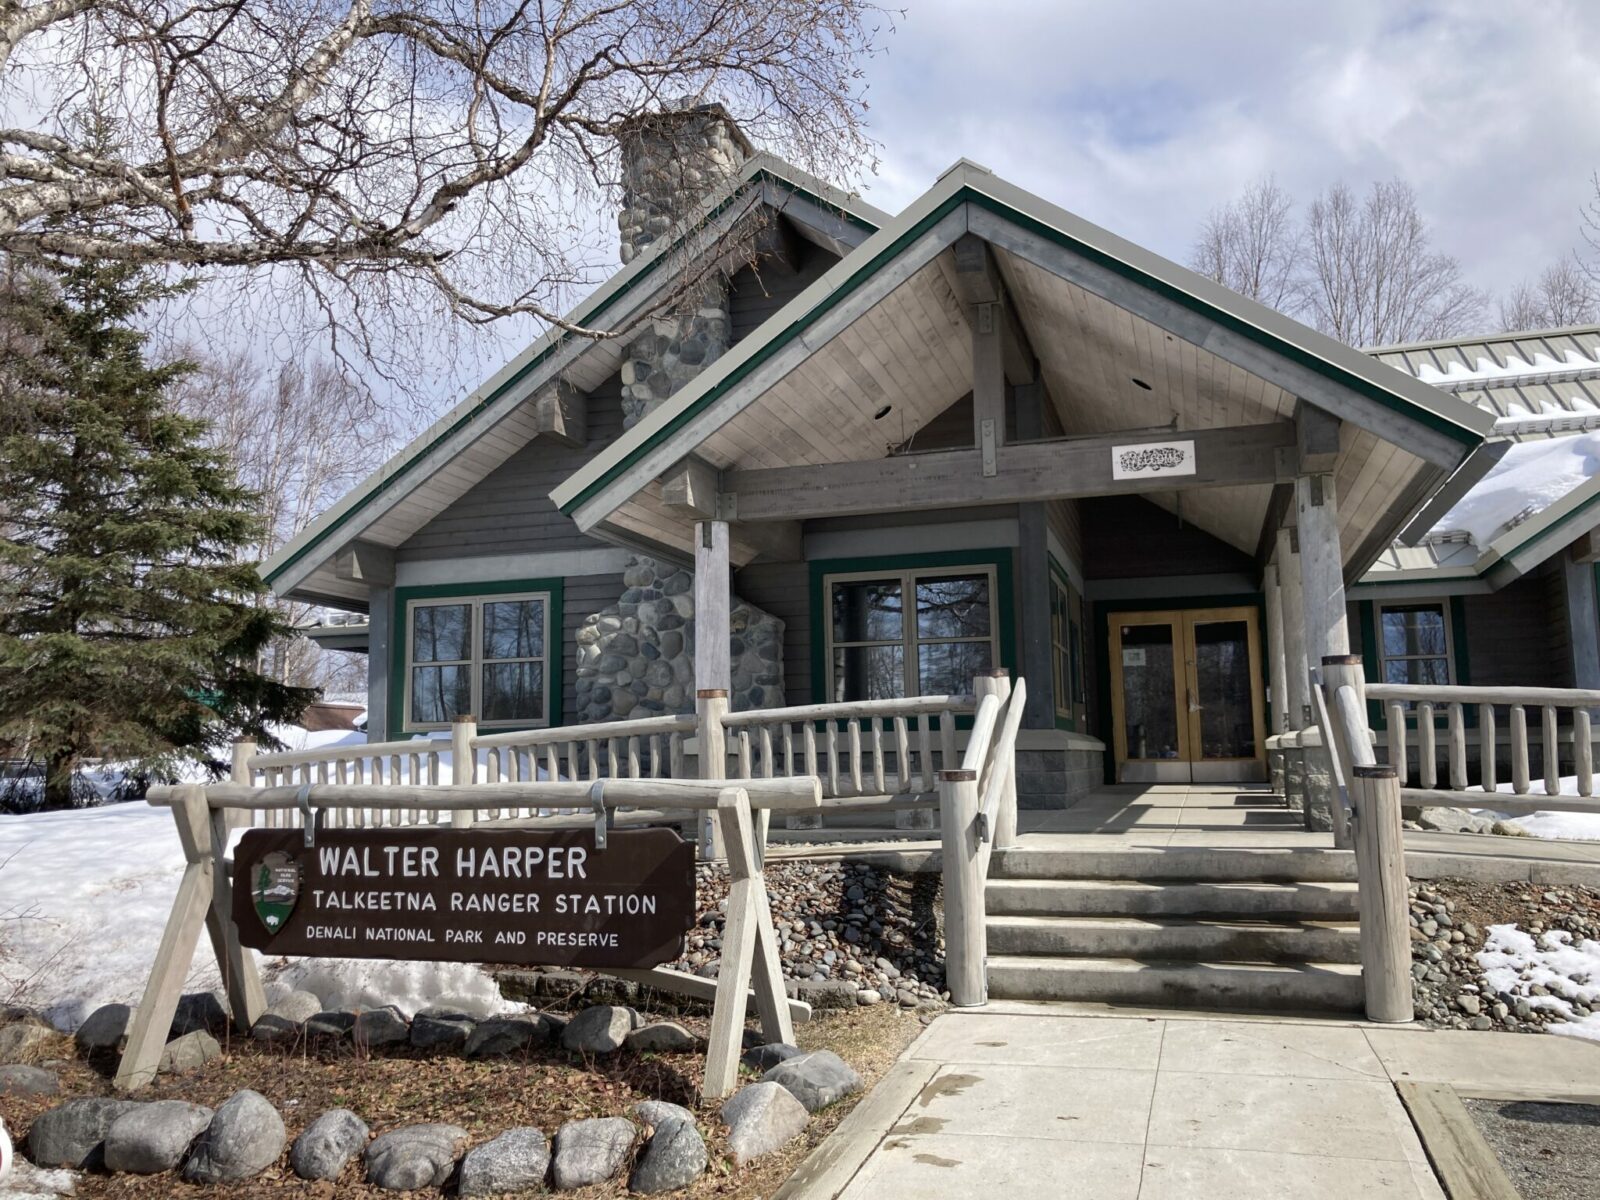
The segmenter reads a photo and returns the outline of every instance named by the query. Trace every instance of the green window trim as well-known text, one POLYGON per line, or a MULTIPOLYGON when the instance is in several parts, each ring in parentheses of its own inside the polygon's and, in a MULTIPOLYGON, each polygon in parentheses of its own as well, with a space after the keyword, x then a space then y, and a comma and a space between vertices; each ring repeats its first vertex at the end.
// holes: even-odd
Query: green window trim
MULTIPOLYGON (((403 740, 414 733, 407 730, 406 696, 410 665, 407 658, 410 636, 407 617, 408 605, 419 600, 470 600, 522 593, 543 593, 548 595, 546 663, 547 687, 547 722, 520 728, 555 727, 564 723, 563 693, 566 646, 564 634, 564 578, 546 578, 473 583, 395 587, 388 652, 389 676, 386 740, 403 740)), ((518 725, 494 726, 496 733, 517 729, 518 725)))
MULTIPOLYGON (((827 653, 831 615, 825 585, 826 576, 862 572, 932 570, 963 567, 993 568, 995 575, 995 594, 992 616, 998 631, 999 665, 1017 673, 1014 574, 1014 550, 1006 550, 968 551, 813 560, 808 563, 809 573, 812 692, 814 703, 829 703, 829 665, 827 653)), ((970 717, 958 718, 958 727, 970 726, 970 717)))
MULTIPOLYGON (((1460 595, 1439 596, 1436 601, 1448 605, 1447 625, 1452 641, 1450 649, 1455 686, 1470 686, 1469 640, 1466 635, 1465 598, 1460 595)), ((1358 604, 1364 679, 1369 683, 1382 683, 1382 671, 1377 629, 1376 613, 1380 602, 1362 599, 1358 604)), ((1388 729, 1386 707, 1377 700, 1368 700, 1368 722, 1375 731, 1388 729)), ((1464 714, 1466 726, 1475 728, 1477 721, 1476 706, 1468 705, 1464 714)), ((1407 728, 1415 728, 1415 717, 1407 717, 1407 728)))
POLYGON ((1087 688, 1084 676, 1085 658, 1084 648, 1086 603, 1072 583, 1070 576, 1052 553, 1046 554, 1052 593, 1057 585, 1064 589, 1068 600, 1067 616, 1068 624, 1066 648, 1070 659, 1070 670, 1067 682, 1068 704, 1073 711, 1064 713, 1056 702, 1055 687, 1055 673, 1059 658, 1055 638, 1054 616, 1052 607, 1051 647, 1052 671, 1051 683, 1053 724, 1059 730, 1077 731, 1076 707, 1082 705, 1087 709, 1087 688), (1073 616, 1071 602, 1074 596, 1077 600, 1078 614, 1073 616))

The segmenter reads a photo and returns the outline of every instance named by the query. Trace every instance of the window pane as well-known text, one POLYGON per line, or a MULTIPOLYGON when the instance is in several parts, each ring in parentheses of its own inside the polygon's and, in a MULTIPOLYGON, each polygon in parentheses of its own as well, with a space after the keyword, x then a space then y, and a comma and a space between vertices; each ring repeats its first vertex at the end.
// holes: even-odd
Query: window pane
POLYGON ((917 605, 917 630, 920 637, 987 637, 990 630, 990 612, 988 575, 976 575, 919 580, 916 585, 917 605))
POLYGON ((483 604, 483 655, 484 659, 539 658, 544 657, 544 604, 542 600, 521 600, 487 603, 483 604))
POLYGON ((919 695, 970 695, 974 692, 973 676, 991 668, 990 643, 984 642, 923 644, 919 648, 919 695))
POLYGON ((470 606, 461 604, 416 606, 413 610, 414 623, 413 662, 431 662, 470 659, 470 606))
POLYGON ((1384 675, 1386 683, 1414 684, 1430 686, 1440 686, 1449 684, 1448 660, 1444 658, 1425 658, 1421 659, 1391 659, 1384 662, 1384 675))
POLYGON ((464 666, 424 667, 412 667, 412 687, 411 720, 415 723, 430 724, 447 723, 457 716, 470 711, 470 668, 464 666))
POLYGON ((1446 642, 1445 621, 1441 605, 1416 605, 1387 608, 1382 611, 1382 629, 1383 651, 1386 656, 1448 655, 1449 648, 1446 642))
POLYGON ((834 702, 876 699, 902 698, 904 694, 904 662, 903 649, 900 645, 836 648, 834 654, 834 702))
POLYGON ((483 720, 492 722, 514 720, 542 721, 544 713, 543 692, 544 664, 535 662, 485 664, 483 671, 483 720))
POLYGON ((837 583, 832 585, 832 604, 835 641, 842 642, 898 640, 902 637, 903 597, 899 580, 875 580, 837 583))
POLYGON ((1112 666, 1121 671, 1124 697, 1124 720, 1127 754, 1132 759, 1173 759, 1179 757, 1178 724, 1175 695, 1175 665, 1173 629, 1170 625, 1121 626, 1121 662, 1112 666))
POLYGON ((1195 649, 1201 736, 1200 756, 1204 759, 1249 758, 1256 754, 1247 624, 1241 621, 1199 623, 1195 628, 1195 649))

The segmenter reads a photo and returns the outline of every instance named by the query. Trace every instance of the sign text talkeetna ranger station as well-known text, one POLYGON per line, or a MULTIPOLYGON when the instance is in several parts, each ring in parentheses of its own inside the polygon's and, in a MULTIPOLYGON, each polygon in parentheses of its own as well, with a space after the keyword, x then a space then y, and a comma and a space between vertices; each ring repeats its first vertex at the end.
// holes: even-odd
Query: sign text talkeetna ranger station
POLYGON ((694 846, 667 829, 608 832, 605 848, 597 851, 593 831, 319 830, 309 847, 301 830, 251 830, 243 836, 235 854, 234 918, 244 944, 272 954, 603 967, 649 967, 677 958, 695 913, 694 846))

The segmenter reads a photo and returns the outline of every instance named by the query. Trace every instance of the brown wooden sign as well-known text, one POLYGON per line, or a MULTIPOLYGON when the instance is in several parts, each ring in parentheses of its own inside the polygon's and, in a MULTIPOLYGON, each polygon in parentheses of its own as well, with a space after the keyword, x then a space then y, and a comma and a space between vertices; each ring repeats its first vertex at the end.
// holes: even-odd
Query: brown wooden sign
POLYGON ((556 831, 407 829, 319 830, 308 848, 301 830, 249 830, 235 852, 233 916, 243 944, 270 954, 597 967, 649 967, 676 959, 695 916, 695 848, 671 830, 607 831, 606 848, 597 851, 592 830, 556 831))

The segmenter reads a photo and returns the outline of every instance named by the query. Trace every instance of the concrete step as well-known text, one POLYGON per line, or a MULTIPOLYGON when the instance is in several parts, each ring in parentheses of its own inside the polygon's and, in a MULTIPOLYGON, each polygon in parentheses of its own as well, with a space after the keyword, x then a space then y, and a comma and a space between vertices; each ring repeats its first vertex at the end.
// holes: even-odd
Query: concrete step
POLYGON ((989 957, 989 998, 1017 1000, 1066 1000, 1164 1007, 1339 1012, 1359 1011, 1364 1003, 1359 967, 1346 964, 1276 965, 1098 958, 989 957))
POLYGON ((1277 848, 1249 849, 1194 847, 1133 847, 1125 849, 1051 849, 1017 848, 996 852, 991 859, 989 879, 1213 880, 1240 881, 1352 882, 1356 877, 1354 855, 1349 850, 1277 848))
POLYGON ((1357 915, 1357 889, 1354 883, 1330 882, 1272 883, 1195 881, 1162 883, 1122 880, 991 879, 986 888, 986 910, 990 915, 1101 916, 1253 917, 1273 919, 1351 919, 1357 915))
POLYGON ((1008 916, 987 918, 987 936, 990 955, 1271 963, 1359 963, 1359 928, 1354 922, 1209 921, 1183 918, 1008 916))

